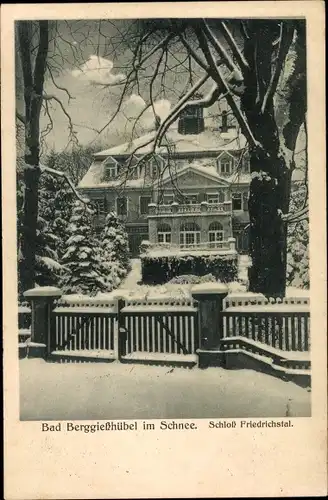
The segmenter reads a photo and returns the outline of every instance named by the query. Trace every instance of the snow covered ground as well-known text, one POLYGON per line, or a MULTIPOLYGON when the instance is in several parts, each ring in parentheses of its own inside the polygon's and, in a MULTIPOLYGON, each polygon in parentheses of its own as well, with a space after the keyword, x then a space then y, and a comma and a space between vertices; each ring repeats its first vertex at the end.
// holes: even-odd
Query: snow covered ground
POLYGON ((131 266, 131 270, 130 271, 126 277, 122 282, 120 286, 121 289, 132 289, 136 287, 139 281, 140 283, 141 279, 141 260, 139 259, 131 259, 130 262, 131 266))
POLYGON ((295 384, 249 370, 233 371, 216 368, 210 368, 205 370, 149 366, 133 364, 107 363, 73 364, 51 364, 39 359, 22 359, 20 363, 20 415, 22 420, 99 419, 156 418, 216 418, 310 416, 310 393, 295 384))

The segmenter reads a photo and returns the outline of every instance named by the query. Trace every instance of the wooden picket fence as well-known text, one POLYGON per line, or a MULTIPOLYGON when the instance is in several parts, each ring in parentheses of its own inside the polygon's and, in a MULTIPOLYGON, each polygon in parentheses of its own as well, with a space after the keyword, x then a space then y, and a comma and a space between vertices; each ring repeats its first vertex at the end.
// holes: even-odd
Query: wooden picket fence
MULTIPOLYGON (((128 299, 104 299, 95 297, 70 301, 66 298, 59 300, 52 313, 51 326, 51 337, 48 349, 48 358, 63 361, 110 361, 117 359, 124 362, 131 361, 189 363, 193 365, 197 364, 197 351, 201 347, 198 307, 197 302, 191 299, 173 299, 165 298, 161 300, 151 299, 138 300, 128 299)), ((244 296, 229 296, 225 299, 222 320, 223 329, 221 336, 223 341, 239 338, 248 340, 250 345, 256 342, 261 348, 265 346, 287 352, 306 353, 310 351, 310 322, 309 303, 307 298, 290 298, 275 304, 259 296, 246 295, 244 296)), ((19 326, 26 338, 31 319, 29 307, 20 307, 19 312, 19 326)))

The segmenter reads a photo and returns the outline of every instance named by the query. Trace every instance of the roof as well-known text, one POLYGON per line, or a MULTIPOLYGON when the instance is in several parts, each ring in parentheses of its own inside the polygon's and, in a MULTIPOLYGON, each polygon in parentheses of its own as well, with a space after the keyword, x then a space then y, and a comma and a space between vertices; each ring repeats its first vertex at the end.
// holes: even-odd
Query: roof
MULTIPOLYGON (((234 175, 224 179, 220 176, 214 167, 197 164, 197 154, 202 153, 203 158, 208 153, 212 156, 221 154, 225 151, 231 154, 236 154, 246 146, 246 140, 244 136, 240 135, 236 138, 236 132, 234 128, 231 133, 221 134, 216 130, 207 129, 203 132, 197 135, 189 135, 179 134, 177 127, 174 124, 167 132, 161 146, 156 149, 156 153, 160 154, 165 157, 169 154, 173 155, 195 154, 192 168, 200 174, 215 180, 229 184, 234 181, 234 175)), ((118 179, 101 182, 104 177, 104 166, 103 161, 109 157, 125 159, 135 152, 138 156, 152 152, 153 142, 157 131, 153 131, 131 141, 99 152, 94 155, 94 161, 88 171, 79 184, 79 188, 89 188, 120 187, 124 184, 124 188, 135 188, 153 184, 153 181, 148 181, 143 178, 127 180, 118 179)), ((246 174, 241 174, 242 179, 236 181, 242 183, 249 183, 251 177, 246 174)), ((164 174, 163 181, 167 180, 171 177, 168 171, 164 174)), ((190 165, 181 169, 181 173, 187 171, 190 165)))
MULTIPOLYGON (((174 177, 176 179, 192 172, 200 175, 216 182, 219 184, 229 186, 231 182, 230 177, 228 178, 220 176, 215 167, 198 165, 196 161, 191 164, 186 165, 177 171, 174 177)), ((170 171, 166 170, 161 181, 160 181, 162 185, 172 181, 172 174, 170 171)), ((155 185, 160 183, 158 180, 155 185)), ((248 176, 250 181, 250 174, 249 176, 248 176)))
MULTIPOLYGON (((218 130, 206 130, 198 135, 190 134, 186 135, 178 133, 177 127, 171 127, 166 133, 161 145, 156 149, 156 153, 164 155, 168 155, 168 147, 173 154, 215 152, 219 153, 223 151, 238 151, 242 149, 246 146, 246 139, 242 134, 237 137, 235 131, 230 134, 225 134, 224 139, 218 130)), ((135 153, 139 155, 146 154, 152 152, 153 142, 157 131, 153 131, 149 133, 133 140, 106 150, 96 153, 94 157, 100 159, 104 159, 109 156, 127 156, 135 153)))

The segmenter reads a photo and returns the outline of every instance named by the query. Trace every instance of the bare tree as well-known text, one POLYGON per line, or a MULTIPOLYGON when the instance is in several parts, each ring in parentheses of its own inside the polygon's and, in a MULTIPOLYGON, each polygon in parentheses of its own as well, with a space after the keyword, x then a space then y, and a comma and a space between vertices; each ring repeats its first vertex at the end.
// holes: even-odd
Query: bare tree
MULTIPOLYGON (((172 62, 174 58, 178 61, 175 73, 179 67, 186 80, 184 91, 167 117, 159 126, 155 138, 150 140, 153 155, 161 143, 167 130, 185 107, 199 106, 208 107, 224 98, 232 111, 248 144, 250 159, 251 178, 249 204, 250 226, 250 254, 253 262, 250 271, 250 290, 275 296, 284 295, 286 283, 286 242, 288 222, 307 213, 307 205, 298 214, 289 214, 289 205, 292 173, 295 166, 295 148, 300 129, 306 120, 306 57, 305 22, 301 20, 234 20, 230 21, 198 19, 186 20, 167 19, 163 20, 143 20, 128 26, 128 30, 122 32, 122 43, 130 40, 129 34, 133 33, 133 48, 125 80, 119 83, 121 90, 117 108, 104 127, 109 126, 119 111, 125 97, 134 89, 149 89, 147 107, 151 106, 154 111, 154 97, 159 88, 162 92, 167 88, 167 79, 172 69, 172 62), (211 86, 203 99, 193 99, 200 89, 204 89, 210 82, 211 86)), ((102 85, 109 91, 110 85, 102 85)))
MULTIPOLYGON (((24 184, 23 195, 23 213, 19 246, 19 268, 21 292, 34 286, 35 278, 35 263, 39 189, 40 174, 45 171, 53 175, 63 178, 70 186, 78 198, 84 201, 77 192, 73 183, 65 172, 53 169, 40 164, 40 150, 42 139, 47 133, 41 130, 40 119, 42 108, 49 116, 48 102, 54 100, 59 104, 68 121, 70 140, 76 141, 76 135, 69 115, 62 101, 55 95, 47 95, 44 88, 46 77, 52 77, 50 62, 54 56, 54 52, 50 53, 50 48, 58 35, 56 23, 52 24, 47 20, 41 21, 18 21, 16 28, 16 41, 18 53, 16 60, 16 90, 17 102, 21 99, 23 100, 24 114, 17 107, 16 114, 17 120, 24 130, 24 169, 23 180, 24 184)), ((17 127, 17 133, 18 139, 21 127, 17 127)))

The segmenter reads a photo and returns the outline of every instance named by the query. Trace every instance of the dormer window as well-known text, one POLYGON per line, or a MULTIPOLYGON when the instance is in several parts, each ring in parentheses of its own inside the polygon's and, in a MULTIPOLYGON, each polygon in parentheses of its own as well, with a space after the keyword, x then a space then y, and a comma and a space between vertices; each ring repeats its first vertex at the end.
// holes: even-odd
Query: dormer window
POLYGON ((126 176, 130 179, 137 179, 140 177, 141 169, 141 165, 138 163, 139 159, 135 156, 131 157, 126 160, 124 164, 125 171, 126 170, 128 170, 128 176, 126 176))
POLYGON ((249 173, 250 171, 250 161, 248 156, 244 156, 243 161, 243 170, 245 173, 249 173))
POLYGON ((148 160, 145 166, 145 176, 152 178, 150 179, 155 179, 159 177, 161 174, 164 164, 164 162, 163 158, 158 155, 157 155, 148 160))
MULTIPOLYGON (((203 132, 205 127, 204 121, 203 108, 200 103, 195 104, 197 105, 187 106, 181 111, 179 118, 178 125, 178 132, 183 135, 190 134, 199 134, 203 132)), ((202 95, 196 93, 190 100, 197 101, 202 100, 202 95)))
POLYGON ((224 151, 217 159, 217 166, 218 172, 219 174, 228 175, 232 173, 234 165, 233 157, 229 154, 225 152, 224 151))
POLYGON ((104 163, 104 179, 105 181, 114 179, 117 177, 118 173, 118 164, 116 160, 115 161, 112 157, 108 157, 103 163, 104 163))

